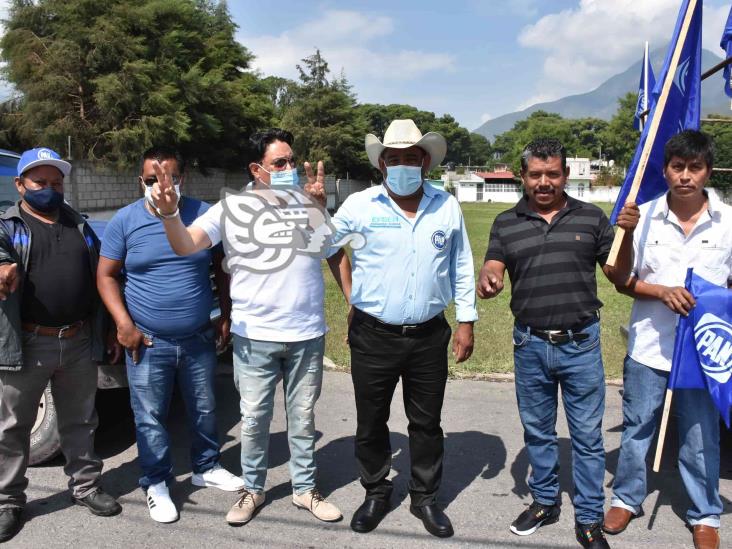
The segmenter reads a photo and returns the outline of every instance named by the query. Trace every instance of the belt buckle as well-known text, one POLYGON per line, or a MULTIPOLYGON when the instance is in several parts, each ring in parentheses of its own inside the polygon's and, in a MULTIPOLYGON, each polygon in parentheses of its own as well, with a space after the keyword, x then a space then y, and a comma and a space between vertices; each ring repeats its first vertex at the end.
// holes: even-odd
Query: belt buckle
POLYGON ((401 335, 405 336, 407 335, 407 331, 411 329, 415 329, 419 326, 415 325, 402 325, 402 328, 401 335))
POLYGON ((554 336, 557 335, 562 334, 562 330, 547 330, 546 333, 548 337, 549 342, 556 345, 560 343, 559 341, 554 339, 554 336))
POLYGON ((66 332, 78 327, 80 323, 76 322, 76 323, 69 325, 64 326, 60 328, 59 329, 58 335, 58 339, 63 339, 66 332))

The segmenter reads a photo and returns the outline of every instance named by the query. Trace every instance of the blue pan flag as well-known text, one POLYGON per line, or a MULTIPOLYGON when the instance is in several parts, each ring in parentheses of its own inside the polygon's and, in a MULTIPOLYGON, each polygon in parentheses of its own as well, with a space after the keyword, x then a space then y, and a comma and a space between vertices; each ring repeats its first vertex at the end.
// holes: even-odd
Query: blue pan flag
POLYGON ((707 389, 728 428, 730 427, 730 411, 732 407, 732 290, 713 284, 693 273, 693 269, 687 269, 686 287, 697 303, 686 317, 680 317, 677 327, 672 364, 668 385, 668 389, 707 389))
MULTIPOLYGON (((732 6, 730 10, 720 44, 720 46, 726 53, 726 58, 729 59, 732 55, 732 6)), ((724 68, 723 75, 725 83, 725 91, 728 96, 732 98, 732 65, 728 65, 724 68)))
POLYGON ((641 69, 641 73, 639 83, 637 104, 634 119, 634 128, 640 131, 642 130, 641 117, 642 113, 646 112, 653 105, 651 93, 655 86, 655 79, 648 53, 648 44, 646 43, 641 69))

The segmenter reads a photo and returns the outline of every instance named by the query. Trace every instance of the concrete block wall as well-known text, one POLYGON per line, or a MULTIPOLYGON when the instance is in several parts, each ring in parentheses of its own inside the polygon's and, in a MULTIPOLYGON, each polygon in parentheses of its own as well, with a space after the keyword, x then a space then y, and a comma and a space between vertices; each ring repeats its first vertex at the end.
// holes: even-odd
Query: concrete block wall
MULTIPOLYGON (((78 211, 85 212, 120 209, 141 197, 142 193, 138 179, 139 173, 136 169, 121 170, 115 166, 88 161, 74 161, 72 171, 66 182, 66 197, 78 211)), ((184 185, 184 193, 189 196, 212 203, 220 200, 222 189, 227 188, 238 191, 243 188, 249 179, 245 172, 231 172, 215 169, 209 170, 206 175, 195 169, 188 168, 184 185)), ((335 210, 351 194, 370 187, 370 181, 348 180, 337 180, 332 176, 326 176, 325 184, 329 210, 335 210)))
MULTIPOLYGON (((78 211, 86 212, 121 208, 140 198, 142 194, 138 178, 139 172, 135 169, 121 170, 113 166, 89 161, 74 161, 66 192, 68 198, 78 211)), ((241 189, 248 180, 248 175, 243 172, 227 172, 223 170, 211 170, 205 175, 194 169, 188 169, 184 186, 185 195, 211 202, 219 201, 222 187, 241 189)))

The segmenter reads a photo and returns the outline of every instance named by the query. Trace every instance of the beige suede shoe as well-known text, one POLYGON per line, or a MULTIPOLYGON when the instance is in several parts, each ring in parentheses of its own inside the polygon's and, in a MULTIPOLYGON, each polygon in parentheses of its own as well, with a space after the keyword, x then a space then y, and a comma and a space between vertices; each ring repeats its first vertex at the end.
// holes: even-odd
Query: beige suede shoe
POLYGON ((239 492, 239 498, 226 515, 226 521, 232 525, 241 525, 250 521, 253 517, 257 508, 263 505, 265 501, 265 493, 254 493, 244 489, 239 492))
POLYGON ((293 503, 296 507, 308 510, 317 518, 323 521, 330 522, 342 519, 342 514, 336 506, 329 502, 321 495, 317 489, 313 489, 300 495, 293 494, 293 503))

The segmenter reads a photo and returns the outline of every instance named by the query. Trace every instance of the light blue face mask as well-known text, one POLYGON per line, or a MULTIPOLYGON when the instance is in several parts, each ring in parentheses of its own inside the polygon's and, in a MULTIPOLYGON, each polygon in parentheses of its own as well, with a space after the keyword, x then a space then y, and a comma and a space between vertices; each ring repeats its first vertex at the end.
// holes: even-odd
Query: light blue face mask
POLYGON ((270 187, 280 187, 299 186, 299 177, 296 169, 290 169, 286 170, 266 172, 270 174, 270 187))
POLYGON ((409 166, 399 165, 397 166, 391 166, 387 167, 386 183, 393 193, 400 196, 408 196, 416 193, 422 184, 422 166, 409 166))

